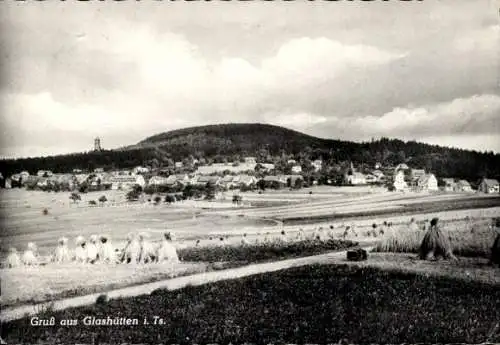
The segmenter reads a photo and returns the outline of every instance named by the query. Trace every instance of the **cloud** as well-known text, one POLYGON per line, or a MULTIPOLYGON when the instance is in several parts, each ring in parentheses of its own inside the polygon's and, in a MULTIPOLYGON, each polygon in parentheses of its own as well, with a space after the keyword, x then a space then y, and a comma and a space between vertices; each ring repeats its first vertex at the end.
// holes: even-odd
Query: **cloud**
MULTIPOLYGON (((500 116, 500 96, 492 94, 476 95, 465 98, 459 98, 440 103, 415 106, 397 107, 381 115, 355 116, 348 118, 332 117, 326 122, 321 124, 325 131, 333 131, 342 138, 353 138, 359 140, 368 140, 381 137, 400 138, 406 140, 422 140, 427 139, 431 142, 438 143, 441 136, 448 143, 454 142, 456 146, 462 147, 460 138, 467 137, 469 143, 474 143, 474 147, 480 147, 476 145, 482 136, 491 138, 497 136, 500 131, 500 124, 498 120, 500 116)), ((500 149, 500 143, 494 145, 495 149, 500 149)), ((494 142, 490 140, 488 144, 494 142)))
POLYGON ((73 11, 63 4, 43 8, 10 6, 0 17, 6 33, 0 39, 8 54, 0 55, 0 62, 9 82, 1 83, 2 125, 16 135, 9 143, 9 150, 21 152, 23 147, 49 146, 47 137, 64 137, 63 132, 73 133, 70 150, 87 149, 94 135, 100 135, 108 147, 127 145, 153 134, 181 127, 223 122, 271 122, 324 137, 358 139, 373 135, 424 137, 461 135, 465 132, 485 135, 499 128, 495 116, 498 88, 498 25, 495 17, 483 14, 485 1, 473 3, 458 0, 453 6, 434 2, 390 8, 384 5, 332 7, 326 3, 306 6, 296 2, 287 7, 233 6, 226 11, 215 11, 211 5, 189 12, 176 5, 165 12, 158 6, 136 8, 125 5, 118 8, 105 4, 97 9, 73 11))

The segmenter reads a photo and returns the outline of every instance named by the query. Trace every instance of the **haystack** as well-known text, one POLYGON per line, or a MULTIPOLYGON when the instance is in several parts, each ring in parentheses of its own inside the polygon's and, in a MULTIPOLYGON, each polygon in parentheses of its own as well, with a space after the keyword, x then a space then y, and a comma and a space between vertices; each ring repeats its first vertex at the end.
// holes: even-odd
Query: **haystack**
POLYGON ((497 232, 497 235, 494 242, 493 246, 491 250, 491 258, 490 263, 494 265, 498 265, 500 268, 500 218, 497 218, 494 225, 497 232))
POLYGON ((438 227, 438 218, 431 219, 430 228, 426 233, 422 241, 420 248, 420 259, 427 260, 433 258, 437 259, 441 258, 448 259, 456 259, 452 252, 451 244, 449 240, 438 227))

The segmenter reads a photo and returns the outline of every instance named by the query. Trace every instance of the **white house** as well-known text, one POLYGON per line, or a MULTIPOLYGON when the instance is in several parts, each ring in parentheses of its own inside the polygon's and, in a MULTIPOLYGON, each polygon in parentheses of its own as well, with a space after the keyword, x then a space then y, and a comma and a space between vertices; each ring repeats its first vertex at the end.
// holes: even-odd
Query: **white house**
POLYGON ((174 164, 175 168, 183 168, 184 165, 183 162, 179 161, 180 162, 175 162, 174 164))
POLYGON ((481 182, 478 187, 478 191, 485 193, 499 193, 499 182, 495 179, 482 178, 484 179, 481 182))
POLYGON ((144 187, 146 183, 144 177, 141 175, 134 175, 136 176, 128 175, 117 175, 119 176, 114 176, 110 178, 111 185, 111 189, 115 190, 120 189, 127 189, 133 187, 134 185, 138 185, 142 187, 144 187))
POLYGON ((154 186, 167 185, 167 178, 162 176, 154 176, 150 178, 148 182, 148 185, 154 186))
POLYGON ((235 175, 232 182, 236 185, 239 186, 245 185, 244 186, 248 187, 252 185, 257 183, 257 180, 255 176, 245 175, 237 175, 236 177, 235 175))
POLYGON ((292 174, 298 174, 302 172, 302 169, 300 165, 296 165, 292 166, 291 170, 292 174))
POLYGON ((433 191, 437 191, 438 189, 438 183, 436 178, 434 174, 427 174, 421 177, 420 177, 417 183, 418 188, 422 190, 433 191))
POLYGON ((263 169, 267 170, 265 171, 270 171, 275 169, 275 164, 269 163, 262 163, 261 165, 263 169))
POLYGON ((394 179, 393 185, 396 191, 403 191, 407 189, 409 187, 408 186, 405 180, 405 176, 403 171, 401 170, 395 174, 394 179))
POLYGON ((354 172, 350 175, 347 175, 347 183, 353 185, 362 185, 367 183, 365 176, 365 175, 359 172, 354 172))
POLYGON ((134 173, 132 174, 142 174, 147 173, 151 170, 149 168, 141 166, 138 166, 134 168, 132 172, 134 173))
POLYGON ((245 157, 244 160, 246 164, 256 164, 256 158, 254 157, 245 157))
POLYGON ((471 192, 473 191, 471 186, 469 182, 465 180, 460 180, 456 183, 455 187, 455 191, 464 192, 471 192))
POLYGON ((287 164, 291 165, 292 164, 296 164, 296 160, 292 159, 289 159, 287 162, 287 164))

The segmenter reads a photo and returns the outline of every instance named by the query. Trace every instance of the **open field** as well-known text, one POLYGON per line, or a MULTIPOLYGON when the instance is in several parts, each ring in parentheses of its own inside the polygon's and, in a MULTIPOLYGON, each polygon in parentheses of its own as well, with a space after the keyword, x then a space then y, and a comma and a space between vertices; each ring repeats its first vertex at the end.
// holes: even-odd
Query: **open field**
POLYGON ((378 269, 353 265, 313 265, 198 286, 193 286, 174 291, 157 290, 148 295, 102 302, 92 306, 40 313, 39 318, 54 316, 57 324, 53 327, 31 327, 27 318, 2 324, 2 337, 10 343, 18 341, 35 343, 88 343, 93 339, 103 343, 125 343, 131 339, 138 343, 181 343, 187 340, 192 343, 336 343, 342 338, 354 343, 475 343, 500 341, 499 323, 500 309, 495 307, 500 301, 500 289, 495 285, 441 277, 399 272, 386 272, 378 269), (86 326, 83 322, 84 317, 103 319, 109 317, 138 318, 137 326, 86 326), (72 327, 58 326, 58 322, 65 319, 76 319, 78 324, 72 327), (162 319, 162 325, 153 324, 154 315, 162 319), (144 325, 144 316, 148 317, 149 323, 144 325))
MULTIPOLYGON (((315 192, 311 195, 322 195, 310 199, 307 192, 291 191, 266 191, 263 195, 243 193, 244 199, 249 195, 264 200, 271 194, 274 201, 287 197, 294 205, 251 208, 236 208, 223 202, 207 202, 189 201, 170 205, 162 204, 157 206, 146 203, 125 203, 123 192, 111 191, 106 194, 110 204, 103 206, 89 207, 86 201, 96 199, 104 193, 84 193, 82 202, 77 206, 69 201, 69 193, 48 193, 17 190, 2 192, 0 200, 2 216, 1 248, 3 256, 10 245, 22 250, 30 240, 36 242, 42 255, 47 255, 54 249, 57 239, 63 235, 70 238, 70 249, 74 237, 80 234, 87 236, 91 234, 105 233, 111 235, 114 244, 120 248, 128 232, 148 230, 152 241, 158 241, 166 229, 173 230, 176 235, 175 245, 181 252, 197 245, 203 253, 217 252, 222 249, 207 250, 221 245, 233 247, 239 245, 245 232, 248 242, 262 246, 263 241, 283 237, 280 233, 284 229, 286 239, 291 242, 297 241, 296 234, 300 231, 310 238, 320 235, 323 240, 327 237, 342 238, 346 226, 355 226, 355 233, 349 233, 345 239, 362 243, 392 243, 389 234, 374 236, 367 234, 373 223, 380 225, 383 221, 394 222, 394 234, 398 240, 409 241, 408 249, 400 250, 385 249, 391 251, 414 252, 424 231, 409 235, 407 225, 410 217, 414 217, 420 225, 434 217, 439 217, 445 230, 454 238, 453 243, 460 255, 487 257, 493 241, 493 233, 487 226, 490 218, 500 215, 500 207, 495 205, 500 198, 465 194, 445 194, 389 193, 358 189, 353 194, 327 187, 315 192), (279 218, 302 217, 305 222, 280 222, 279 218), (438 202, 448 206, 443 210, 436 206, 438 202), (364 216, 346 216, 360 211, 364 216), (48 216, 41 213, 45 207, 49 210, 48 216), (396 211, 411 208, 411 213, 396 211), (330 220, 333 209, 337 216, 330 220)), ((2 303, 15 304, 21 301, 46 300, 52 296, 101 291, 169 278, 172 272, 160 265, 139 267, 121 266, 101 266, 97 269, 71 266, 58 268, 51 264, 37 270, 2 270, 2 303), (48 283, 38 290, 32 282, 42 282, 48 283), (24 283, 25 288, 15 290, 24 283), (82 287, 80 291, 76 291, 75 286, 82 287)), ((207 269, 207 262, 181 264, 177 274, 201 272, 207 269)), ((473 265, 468 268, 474 278, 482 268, 473 265)), ((204 255, 205 260, 210 261, 210 255, 204 255)), ((459 266, 445 268, 451 271, 459 266)), ((406 260, 405 265, 413 266, 406 260)))

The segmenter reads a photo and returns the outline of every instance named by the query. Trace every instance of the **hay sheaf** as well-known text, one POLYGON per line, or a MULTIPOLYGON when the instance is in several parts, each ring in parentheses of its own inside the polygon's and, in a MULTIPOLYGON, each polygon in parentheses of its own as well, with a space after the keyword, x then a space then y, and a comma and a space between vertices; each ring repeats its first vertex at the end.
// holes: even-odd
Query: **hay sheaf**
POLYGON ((431 226, 425 235, 422 241, 420 248, 420 259, 425 260, 433 258, 438 259, 442 258, 447 259, 457 259, 453 254, 451 243, 449 239, 439 228, 438 223, 438 219, 434 218, 431 222, 431 226))

